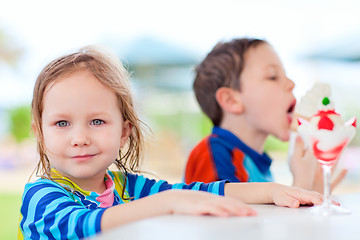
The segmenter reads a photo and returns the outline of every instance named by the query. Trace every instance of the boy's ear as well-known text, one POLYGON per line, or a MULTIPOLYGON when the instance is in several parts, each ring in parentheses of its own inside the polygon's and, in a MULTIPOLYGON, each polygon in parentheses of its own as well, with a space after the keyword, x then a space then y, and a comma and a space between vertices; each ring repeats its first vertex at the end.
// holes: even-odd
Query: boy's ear
POLYGON ((235 114, 241 114, 243 111, 243 105, 241 100, 239 91, 237 91, 228 87, 220 87, 216 92, 215 96, 218 103, 224 111, 226 111, 235 114))
POLYGON ((120 148, 122 148, 124 146, 128 139, 131 133, 132 128, 132 124, 127 120, 125 122, 124 120, 122 131, 121 139, 120 144, 120 148))

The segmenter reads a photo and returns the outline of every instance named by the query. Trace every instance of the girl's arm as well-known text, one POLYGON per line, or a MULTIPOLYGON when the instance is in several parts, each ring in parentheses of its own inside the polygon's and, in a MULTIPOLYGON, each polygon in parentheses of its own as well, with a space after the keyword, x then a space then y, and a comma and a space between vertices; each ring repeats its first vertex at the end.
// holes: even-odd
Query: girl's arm
POLYGON ((128 187, 131 189, 138 185, 142 185, 143 187, 134 191, 130 191, 130 195, 135 197, 134 201, 108 208, 102 215, 101 224, 101 229, 106 230, 120 225, 126 223, 150 217, 169 214, 207 215, 222 216, 239 216, 256 215, 255 211, 243 203, 274 203, 280 206, 297 207, 301 204, 319 204, 323 201, 321 195, 317 193, 273 183, 225 183, 225 186, 218 182, 207 184, 197 183, 193 183, 189 185, 181 184, 177 184, 171 185, 164 181, 157 182, 153 180, 146 179, 141 176, 128 174, 128 187), (205 191, 216 193, 222 195, 224 192, 226 197, 206 192, 205 191), (156 195, 154 189, 160 191, 156 195), (185 190, 184 188, 193 189, 191 190, 185 190), (181 189, 183 190, 177 190, 173 188, 181 189), (138 182, 143 184, 136 184, 138 182))
POLYGON ((245 203, 259 204, 260 203, 274 203, 279 206, 290 207, 295 208, 301 205, 317 205, 321 204, 322 200, 322 195, 318 193, 313 191, 309 191, 299 188, 294 187, 290 187, 275 183, 225 183, 225 195, 239 200, 245 203))
POLYGON ((123 204, 108 208, 102 215, 101 226, 102 231, 127 223, 151 217, 170 214, 202 215, 225 216, 245 216, 256 215, 256 211, 240 201, 235 199, 217 195, 201 191, 187 190, 168 190, 156 194, 133 201, 123 204))
MULTIPOLYGON (((253 215, 257 213, 246 205, 239 201, 231 198, 224 198, 224 189, 225 181, 212 182, 207 184, 198 182, 194 182, 190 184, 181 183, 171 184, 163 180, 157 181, 153 179, 149 179, 141 175, 127 173, 127 189, 129 196, 133 197, 133 201, 112 207, 104 211, 101 222, 101 229, 104 230, 126 223, 150 217, 168 214, 209 215, 222 216, 237 215, 235 216, 253 215)), ((123 173, 117 172, 113 174, 121 174, 123 173)))
POLYGON ((102 217, 101 226, 102 230, 106 230, 120 225, 126 223, 150 217, 169 214, 205 215, 222 216, 245 216, 256 215, 256 212, 242 202, 255 204, 262 203, 275 203, 276 205, 296 208, 303 204, 310 204, 319 205, 322 201, 322 195, 316 192, 312 192, 298 188, 286 186, 274 183, 225 183, 225 197, 216 195, 201 191, 185 190, 169 190, 124 204, 109 208, 105 211, 102 217))

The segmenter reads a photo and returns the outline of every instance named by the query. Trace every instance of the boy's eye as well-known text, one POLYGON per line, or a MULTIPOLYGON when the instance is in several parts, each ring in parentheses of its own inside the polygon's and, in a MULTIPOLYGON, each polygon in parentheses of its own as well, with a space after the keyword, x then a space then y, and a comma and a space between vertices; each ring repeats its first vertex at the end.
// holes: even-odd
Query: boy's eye
POLYGON ((277 78, 277 76, 272 76, 268 78, 271 80, 276 80, 277 78))
POLYGON ((92 120, 91 124, 94 125, 100 125, 104 123, 104 121, 99 119, 96 119, 92 120))
POLYGON ((60 127, 64 127, 69 126, 69 123, 66 121, 60 121, 55 124, 60 127))

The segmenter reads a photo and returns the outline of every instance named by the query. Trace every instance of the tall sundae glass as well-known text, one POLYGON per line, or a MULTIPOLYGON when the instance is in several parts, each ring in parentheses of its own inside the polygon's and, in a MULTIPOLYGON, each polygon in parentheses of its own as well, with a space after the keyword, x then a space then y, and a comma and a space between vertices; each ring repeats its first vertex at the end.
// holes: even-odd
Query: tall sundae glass
POLYGON ((290 162, 294 152, 295 147, 296 139, 298 135, 298 127, 299 125, 298 118, 304 119, 309 121, 312 116, 318 112, 318 106, 321 102, 325 96, 326 97, 330 98, 332 93, 330 84, 325 83, 321 83, 319 82, 314 84, 312 88, 308 90, 304 96, 302 96, 300 100, 296 102, 296 105, 293 113, 293 117, 292 122, 290 128, 291 128, 290 135, 289 143, 288 158, 290 162))
POLYGON ((324 97, 319 105, 317 113, 311 117, 309 121, 301 118, 298 118, 299 123, 298 132, 307 146, 310 146, 317 160, 322 165, 324 180, 324 200, 322 205, 313 207, 313 211, 323 215, 349 213, 349 211, 332 203, 331 197, 330 180, 332 168, 339 158, 342 152, 355 135, 356 129, 356 118, 353 118, 344 123, 340 115, 336 113, 333 105, 328 97, 324 97))

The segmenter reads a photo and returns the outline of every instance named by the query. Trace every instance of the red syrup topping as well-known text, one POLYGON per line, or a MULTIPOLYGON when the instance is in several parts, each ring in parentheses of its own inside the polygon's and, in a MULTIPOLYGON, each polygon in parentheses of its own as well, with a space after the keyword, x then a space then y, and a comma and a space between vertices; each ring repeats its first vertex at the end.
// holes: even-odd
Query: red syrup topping
POLYGON ((319 122, 318 123, 318 129, 323 129, 332 131, 334 127, 334 125, 333 121, 327 116, 332 115, 339 115, 334 110, 331 110, 327 111, 320 111, 315 115, 313 116, 319 116, 320 118, 319 122))
POLYGON ((316 158, 320 160, 327 161, 332 161, 336 160, 346 145, 348 141, 346 138, 342 143, 335 147, 326 151, 324 151, 320 150, 317 146, 319 142, 319 140, 315 140, 313 144, 313 151, 316 158))

